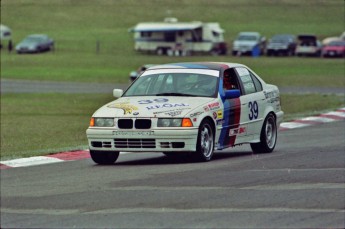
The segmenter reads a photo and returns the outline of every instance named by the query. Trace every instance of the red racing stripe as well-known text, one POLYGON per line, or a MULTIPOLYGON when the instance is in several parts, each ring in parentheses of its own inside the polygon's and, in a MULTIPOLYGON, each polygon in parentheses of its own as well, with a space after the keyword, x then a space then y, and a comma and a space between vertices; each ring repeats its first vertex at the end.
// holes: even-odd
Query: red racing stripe
POLYGON ((228 137, 229 135, 229 145, 232 146, 235 144, 236 136, 238 135, 231 135, 230 137, 230 130, 233 129, 238 129, 239 127, 241 112, 241 103, 239 98, 235 98, 237 99, 233 99, 229 100, 230 104, 230 118, 229 116, 230 124, 229 122, 230 126, 228 137))
POLYGON ((90 156, 89 151, 83 150, 78 150, 80 151, 65 152, 49 155, 46 157, 51 157, 60 159, 66 161, 78 160, 83 159, 90 158, 90 156))

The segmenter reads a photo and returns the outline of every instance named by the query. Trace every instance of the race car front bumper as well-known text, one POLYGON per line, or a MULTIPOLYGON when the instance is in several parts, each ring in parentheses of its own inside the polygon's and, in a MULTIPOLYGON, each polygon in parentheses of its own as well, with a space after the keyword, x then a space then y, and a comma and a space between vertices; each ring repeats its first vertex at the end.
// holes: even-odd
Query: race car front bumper
POLYGON ((158 129, 141 131, 135 130, 119 130, 95 128, 89 128, 86 132, 90 150, 109 151, 134 152, 179 152, 194 151, 196 150, 196 146, 198 134, 198 128, 178 129, 166 129, 162 130, 158 129))

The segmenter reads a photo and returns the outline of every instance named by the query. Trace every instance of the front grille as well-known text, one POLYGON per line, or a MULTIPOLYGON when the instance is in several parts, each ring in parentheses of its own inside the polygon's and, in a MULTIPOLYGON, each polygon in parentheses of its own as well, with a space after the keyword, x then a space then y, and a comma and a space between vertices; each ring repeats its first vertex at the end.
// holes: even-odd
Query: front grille
POLYGON ((160 145, 161 148, 183 148, 185 147, 185 143, 183 142, 161 142, 160 145))
POLYGON ((135 128, 138 129, 150 129, 151 127, 151 120, 149 119, 139 119, 135 120, 135 128))
POLYGON ((114 144, 115 148, 156 148, 156 146, 155 139, 114 139, 114 144))
POLYGON ((119 129, 133 129, 133 125, 135 129, 150 129, 151 127, 151 120, 149 119, 135 119, 135 120, 133 123, 133 120, 131 119, 119 119, 118 121, 118 125, 119 129), (134 125, 132 124, 134 123, 134 125))
POLYGON ((92 147, 99 148, 111 148, 111 142, 94 141, 93 141, 92 140, 91 145, 92 147))
POLYGON ((133 120, 131 119, 119 119, 118 122, 118 127, 121 129, 132 129, 133 127, 133 120))

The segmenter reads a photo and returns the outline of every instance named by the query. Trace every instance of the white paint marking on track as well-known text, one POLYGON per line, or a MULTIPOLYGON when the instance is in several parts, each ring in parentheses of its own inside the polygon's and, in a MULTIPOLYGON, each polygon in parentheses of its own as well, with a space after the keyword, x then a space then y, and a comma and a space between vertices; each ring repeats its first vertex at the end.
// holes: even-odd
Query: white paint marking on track
POLYGON ((316 122, 325 123, 332 122, 335 120, 330 118, 317 116, 311 116, 313 117, 308 117, 300 119, 300 120, 305 121, 309 121, 316 122))
POLYGON ((325 115, 331 115, 345 118, 345 112, 338 111, 335 111, 331 112, 325 113, 325 115))
POLYGON ((283 122, 285 123, 281 123, 280 126, 280 127, 289 129, 300 128, 312 125, 310 124, 303 123, 293 122, 283 122))
POLYGON ((35 156, 37 157, 33 157, 17 159, 5 161, 0 161, 1 164, 11 167, 24 167, 36 165, 48 164, 60 162, 61 162, 65 161, 57 158, 41 156, 35 156))
POLYGON ((292 129, 305 127, 314 125, 318 124, 327 123, 331 122, 338 121, 345 118, 345 107, 341 108, 336 111, 329 112, 316 116, 307 117, 296 120, 289 122, 284 122, 280 124, 280 128, 283 130, 288 129, 292 129))
MULTIPOLYGON (((52 156, 38 156, 26 158, 16 159, 4 161, 0 161, 0 164, 3 165, 7 166, 11 168, 22 167, 26 167, 38 165, 49 164, 67 161, 65 160, 54 157, 54 155, 50 155, 52 156)), ((120 154, 125 154, 130 152, 120 152, 120 154)), ((85 158, 80 158, 83 159, 85 158)))

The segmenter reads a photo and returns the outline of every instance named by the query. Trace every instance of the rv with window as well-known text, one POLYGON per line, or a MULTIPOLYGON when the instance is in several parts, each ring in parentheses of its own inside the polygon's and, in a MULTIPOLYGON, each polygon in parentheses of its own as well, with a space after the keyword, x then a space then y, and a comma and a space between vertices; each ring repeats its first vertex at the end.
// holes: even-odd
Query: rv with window
POLYGON ((202 54, 225 55, 227 52, 227 47, 223 36, 224 30, 220 28, 219 23, 188 22, 179 22, 174 18, 169 18, 162 22, 143 22, 138 24, 129 31, 134 32, 135 50, 140 52, 153 53, 160 55, 185 55, 202 54))
POLYGON ((8 27, 4 25, 0 24, 0 45, 1 49, 3 45, 3 41, 7 40, 6 41, 12 40, 11 39, 11 29, 8 27))

